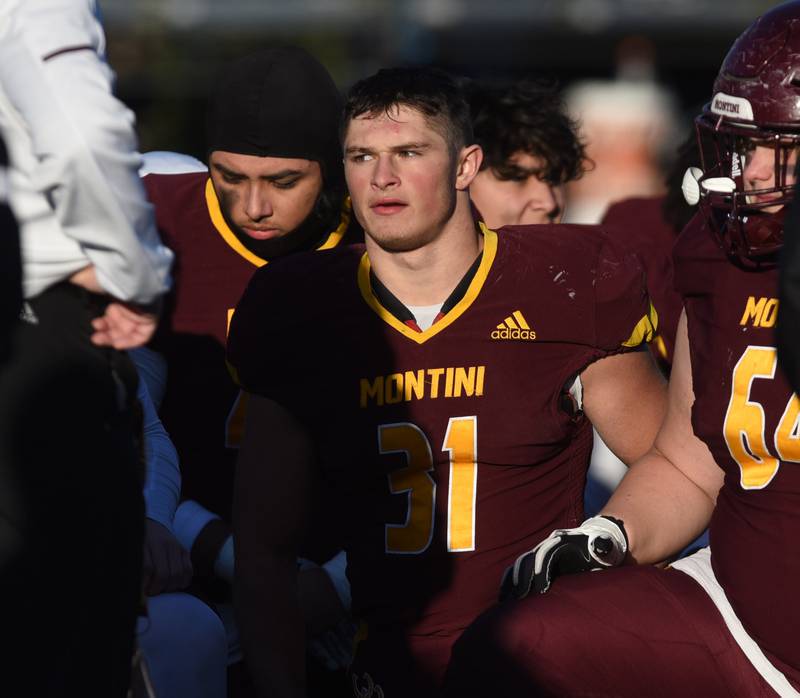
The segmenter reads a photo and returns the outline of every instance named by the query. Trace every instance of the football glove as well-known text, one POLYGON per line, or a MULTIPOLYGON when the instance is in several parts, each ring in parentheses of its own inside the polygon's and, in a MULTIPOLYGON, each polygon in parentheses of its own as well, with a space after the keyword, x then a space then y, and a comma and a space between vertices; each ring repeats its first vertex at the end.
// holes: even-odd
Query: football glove
POLYGON ((525 598, 532 590, 538 593, 546 592, 554 579, 560 575, 602 569, 619 565, 624 561, 628 547, 627 536, 622 521, 606 516, 588 518, 577 528, 555 530, 544 540, 531 550, 519 556, 513 565, 505 571, 500 590, 500 601, 525 598))

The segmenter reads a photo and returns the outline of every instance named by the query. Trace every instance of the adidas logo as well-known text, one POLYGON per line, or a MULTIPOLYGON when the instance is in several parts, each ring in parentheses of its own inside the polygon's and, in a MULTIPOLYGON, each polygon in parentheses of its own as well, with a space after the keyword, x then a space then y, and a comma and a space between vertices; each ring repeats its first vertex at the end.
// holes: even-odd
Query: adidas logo
POLYGON ((739 177, 741 174, 741 169, 740 158, 737 152, 732 153, 732 160, 731 177, 739 177))
POLYGON ((519 310, 516 310, 501 323, 498 324, 496 329, 491 332, 491 338, 495 340, 506 339, 518 339, 532 341, 536 339, 536 332, 532 330, 519 310))

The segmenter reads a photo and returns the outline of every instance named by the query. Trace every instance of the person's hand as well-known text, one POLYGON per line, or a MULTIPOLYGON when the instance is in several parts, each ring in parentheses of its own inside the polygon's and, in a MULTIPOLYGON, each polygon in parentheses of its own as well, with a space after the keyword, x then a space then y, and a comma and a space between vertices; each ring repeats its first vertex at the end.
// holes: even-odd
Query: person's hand
POLYGON ((585 520, 581 526, 571 529, 558 529, 531 550, 518 557, 514 564, 506 570, 501 584, 500 601, 525 598, 532 590, 538 593, 546 592, 555 578, 561 575, 602 569, 619 565, 624 561, 628 549, 627 536, 622 522, 611 517, 599 516, 585 520))
POLYGON ((357 628, 353 621, 348 617, 341 621, 333 628, 316 637, 309 640, 308 647, 309 653, 319 661, 324 667, 330 671, 345 669, 352 663, 353 655, 353 646, 357 628))
POLYGON ((189 554, 181 545, 172 533, 161 524, 151 519, 146 518, 143 561, 143 586, 145 593, 150 597, 161 593, 183 589, 190 583, 193 572, 189 554))
POLYGON ((357 628, 345 609, 328 571, 324 567, 305 561, 298 574, 298 593, 308 633, 308 652, 330 671, 346 668, 351 663, 353 643, 357 628))
POLYGON ((118 301, 112 301, 106 308, 104 314, 92 321, 94 332, 91 337, 91 341, 98 346, 109 346, 120 350, 131 349, 146 344, 154 333, 157 326, 158 317, 155 313, 130 304, 126 304, 118 301))
POLYGON ((300 607, 304 617, 309 636, 315 637, 330 629, 346 616, 346 611, 327 572, 321 566, 309 565, 300 570, 298 574, 298 591, 300 607))

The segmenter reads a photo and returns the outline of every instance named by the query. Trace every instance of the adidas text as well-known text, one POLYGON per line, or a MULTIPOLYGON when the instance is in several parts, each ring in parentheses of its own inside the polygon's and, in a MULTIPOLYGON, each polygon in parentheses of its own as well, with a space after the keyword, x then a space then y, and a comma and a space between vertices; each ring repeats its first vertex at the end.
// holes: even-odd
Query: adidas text
POLYGON ((491 338, 495 340, 506 339, 518 339, 531 341, 536 339, 536 334, 534 330, 526 329, 512 329, 505 327, 501 329, 496 329, 491 332, 491 338))

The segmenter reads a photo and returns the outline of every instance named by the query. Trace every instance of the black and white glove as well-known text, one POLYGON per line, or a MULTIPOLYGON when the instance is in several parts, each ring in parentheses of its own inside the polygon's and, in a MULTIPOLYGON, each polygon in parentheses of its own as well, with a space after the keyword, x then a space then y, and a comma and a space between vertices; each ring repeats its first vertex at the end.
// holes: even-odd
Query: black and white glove
POLYGON ((624 561, 628 548, 627 535, 622 521, 606 516, 598 516, 587 519, 577 528, 556 530, 534 548, 518 557, 514 564, 505 571, 500 590, 500 601, 525 598, 532 590, 538 593, 546 592, 555 578, 561 575, 607 568, 620 565, 624 561))

